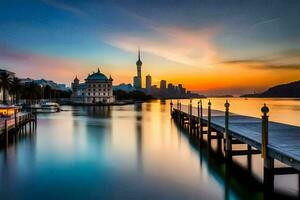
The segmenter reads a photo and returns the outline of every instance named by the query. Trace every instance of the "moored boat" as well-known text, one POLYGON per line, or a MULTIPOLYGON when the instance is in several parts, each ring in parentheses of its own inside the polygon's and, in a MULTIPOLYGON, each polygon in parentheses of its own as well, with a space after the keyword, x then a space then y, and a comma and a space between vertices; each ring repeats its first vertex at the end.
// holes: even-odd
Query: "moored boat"
POLYGON ((36 104, 31 106, 31 109, 35 110, 38 113, 50 113, 59 112, 60 110, 60 105, 58 103, 52 102, 44 102, 46 103, 36 104))

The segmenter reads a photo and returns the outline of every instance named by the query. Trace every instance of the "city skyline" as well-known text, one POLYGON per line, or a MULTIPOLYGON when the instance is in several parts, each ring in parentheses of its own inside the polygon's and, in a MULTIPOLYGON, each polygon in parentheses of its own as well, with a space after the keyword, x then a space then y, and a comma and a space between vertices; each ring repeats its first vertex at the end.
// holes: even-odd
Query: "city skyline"
POLYGON ((32 1, 0 1, 0 29, 0 67, 15 72, 21 77, 31 77, 35 79, 46 78, 62 83, 71 83, 75 72, 82 81, 89 72, 99 66, 104 73, 113 75, 116 84, 123 83, 132 83, 132 77, 136 72, 136 48, 141 47, 143 54, 143 81, 141 85, 145 85, 145 75, 151 74, 153 84, 159 85, 159 80, 167 80, 175 84, 182 83, 191 90, 206 94, 241 94, 255 91, 259 92, 278 84, 299 80, 300 74, 300 35, 300 21, 298 13, 300 3, 296 1, 287 2, 281 1, 229 1, 225 3, 219 1, 191 1, 185 2, 175 1, 171 4, 160 2, 146 2, 128 1, 126 5, 123 1, 111 1, 96 2, 48 0, 32 1), (219 6, 212 6, 217 2, 219 6))

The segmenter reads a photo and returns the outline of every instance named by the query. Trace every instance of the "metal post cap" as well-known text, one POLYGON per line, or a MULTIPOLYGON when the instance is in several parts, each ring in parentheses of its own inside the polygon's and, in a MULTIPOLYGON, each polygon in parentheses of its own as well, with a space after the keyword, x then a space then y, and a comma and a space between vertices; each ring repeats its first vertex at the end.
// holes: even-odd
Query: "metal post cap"
POLYGON ((261 111, 263 114, 267 114, 269 111, 269 109, 266 105, 265 103, 264 105, 261 109, 261 111))
POLYGON ((209 100, 208 104, 210 107, 211 103, 210 100, 209 100))
POLYGON ((227 108, 230 106, 230 102, 229 104, 228 100, 225 101, 227 102, 223 105, 227 108))

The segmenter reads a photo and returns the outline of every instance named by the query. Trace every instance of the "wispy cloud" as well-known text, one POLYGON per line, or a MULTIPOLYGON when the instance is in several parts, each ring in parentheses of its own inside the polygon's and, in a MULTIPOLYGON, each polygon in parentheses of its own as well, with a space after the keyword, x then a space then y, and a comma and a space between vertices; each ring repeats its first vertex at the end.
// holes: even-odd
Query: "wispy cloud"
POLYGON ((150 54, 161 57, 170 61, 186 65, 195 66, 205 66, 212 62, 215 62, 217 55, 216 49, 214 43, 214 38, 218 33, 221 27, 210 27, 194 29, 190 29, 178 26, 170 26, 162 25, 149 19, 129 11, 121 7, 117 7, 129 17, 134 19, 147 30, 147 34, 143 34, 141 33, 133 35, 132 33, 124 33, 120 34, 116 33, 108 35, 105 39, 106 42, 111 45, 130 52, 136 52, 137 47, 140 46, 144 52, 150 53, 150 54))
POLYGON ((69 4, 67 4, 59 0, 40 0, 45 3, 46 3, 46 4, 54 7, 71 13, 79 16, 84 16, 87 14, 84 12, 80 9, 76 7, 69 4))
POLYGON ((29 52, 26 52, 6 45, 0 44, 0 51, 1 67, 5 67, 2 65, 6 65, 11 70, 17 73, 18 76, 37 78, 42 78, 42 77, 59 81, 64 82, 67 80, 72 80, 74 73, 83 74, 88 74, 88 68, 84 68, 85 64, 77 60, 51 56, 29 52))
POLYGON ((281 19, 279 18, 270 18, 272 19, 268 19, 260 21, 252 25, 251 28, 256 28, 260 26, 262 26, 276 22, 281 19))
POLYGON ((254 69, 273 70, 293 70, 300 69, 300 62, 298 63, 287 63, 281 62, 277 60, 270 60, 252 59, 244 59, 240 60, 229 60, 222 62, 223 64, 234 65, 241 67, 245 67, 254 69))
POLYGON ((246 64, 251 65, 255 64, 260 63, 260 64, 268 62, 266 60, 256 59, 237 59, 235 60, 228 60, 221 62, 224 64, 246 64))
POLYGON ((216 59, 217 54, 213 42, 213 38, 217 32, 216 29, 186 30, 188 29, 176 27, 155 27, 155 37, 151 36, 141 35, 137 36, 125 35, 109 35, 106 41, 111 45, 128 51, 136 52, 137 46, 141 46, 144 51, 171 61, 187 65, 198 66, 204 66, 212 62, 216 59))
POLYGON ((229 65, 240 67, 256 69, 271 70, 291 70, 300 69, 300 49, 294 48, 292 49, 287 49, 276 52, 269 54, 267 54, 262 57, 253 58, 237 59, 224 60, 220 63, 222 64, 229 65))
POLYGON ((283 70, 299 70, 300 68, 300 63, 297 63, 293 64, 273 64, 262 66, 260 66, 264 69, 271 69, 276 70, 274 69, 283 70))

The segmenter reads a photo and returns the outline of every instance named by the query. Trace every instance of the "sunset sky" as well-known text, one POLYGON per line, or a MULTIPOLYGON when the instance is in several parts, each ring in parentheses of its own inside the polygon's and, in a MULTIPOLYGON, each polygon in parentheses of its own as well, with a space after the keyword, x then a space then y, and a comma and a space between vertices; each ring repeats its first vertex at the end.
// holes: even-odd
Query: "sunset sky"
POLYGON ((166 0, 162 1, 122 0, 101 1, 91 0, 0 0, 0 68, 15 72, 18 77, 45 78, 70 85, 76 74, 82 82, 87 75, 98 68, 107 75, 111 74, 114 79, 114 84, 125 83, 132 83, 132 78, 136 72, 137 48, 141 47, 143 64, 142 71, 143 77, 149 73, 153 76, 154 83, 158 85, 160 78, 176 84, 182 83, 189 89, 206 94, 241 94, 255 91, 260 92, 271 86, 300 79, 300 1, 294 0, 250 0, 246 1, 238 0, 214 0, 176 1, 166 0))

